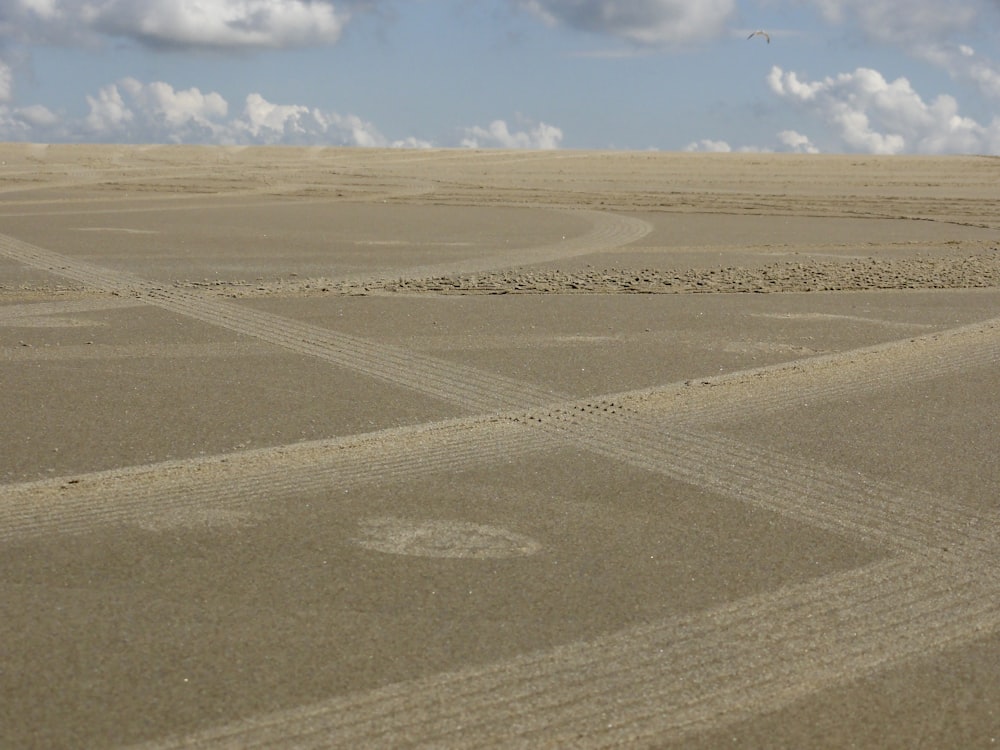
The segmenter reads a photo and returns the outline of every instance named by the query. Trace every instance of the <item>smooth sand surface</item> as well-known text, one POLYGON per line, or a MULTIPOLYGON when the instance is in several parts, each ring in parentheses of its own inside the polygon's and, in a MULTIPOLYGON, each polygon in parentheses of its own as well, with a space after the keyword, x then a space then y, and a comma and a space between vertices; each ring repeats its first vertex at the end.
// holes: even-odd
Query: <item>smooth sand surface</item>
POLYGON ((985 747, 1000 741, 1000 463, 996 458, 1000 381, 1000 162, 997 158, 0 145, 0 747, 282 747, 985 747))

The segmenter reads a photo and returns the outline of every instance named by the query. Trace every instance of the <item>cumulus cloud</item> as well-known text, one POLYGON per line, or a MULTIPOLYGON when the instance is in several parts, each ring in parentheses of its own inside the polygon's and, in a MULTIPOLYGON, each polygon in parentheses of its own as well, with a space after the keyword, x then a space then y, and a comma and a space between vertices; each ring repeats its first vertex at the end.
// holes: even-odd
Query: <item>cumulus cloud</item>
POLYGON ((525 149, 557 149, 563 137, 563 133, 560 128, 543 123, 531 126, 526 130, 511 132, 505 120, 495 120, 486 128, 476 126, 465 128, 465 135, 461 141, 461 146, 469 148, 502 148, 525 149))
POLYGON ((682 44, 719 35, 735 12, 735 0, 635 0, 629 3, 616 0, 513 0, 514 4, 529 11, 550 25, 562 25, 584 31, 609 35, 642 45, 682 44))
POLYGON ((778 133, 778 139, 787 149, 793 152, 814 154, 819 153, 819 149, 813 145, 808 137, 793 130, 784 130, 778 133))
POLYGON ((58 139, 62 134, 58 131, 59 118, 44 106, 40 105, 34 105, 23 107, 11 107, 4 105, 0 105, 0 138, 7 140, 50 140, 47 136, 54 136, 50 139, 58 139))
POLYGON ((701 139, 688 143, 682 150, 686 152, 715 153, 729 153, 733 152, 744 153, 769 153, 774 150, 769 147, 764 147, 753 145, 743 145, 736 147, 731 146, 727 141, 710 139, 701 139))
MULTIPOLYGON (((421 148, 432 146, 429 142, 414 137, 392 140, 383 135, 375 125, 355 115, 322 110, 301 105, 270 102, 258 93, 248 94, 241 111, 232 115, 227 101, 217 92, 202 93, 197 87, 178 91, 165 82, 144 83, 132 78, 127 78, 101 88, 97 95, 85 97, 90 111, 80 123, 62 123, 71 140, 83 139, 106 142, 165 142, 198 144, 297 145, 324 145, 421 148)), ((19 130, 10 122, 0 121, 0 137, 19 139, 19 130)), ((38 121, 46 119, 43 112, 21 112, 21 119, 27 121, 31 115, 38 121)))
POLYGON ((175 129, 192 124, 209 127, 212 121, 226 116, 229 106, 220 94, 214 92, 205 94, 196 88, 178 91, 165 82, 155 82, 144 84, 133 78, 126 78, 121 83, 138 107, 149 119, 160 122, 170 129, 175 129))
POLYGON ((293 136, 307 132, 310 125, 311 113, 308 107, 300 105, 282 105, 269 102, 256 92, 247 96, 243 119, 237 122, 237 127, 241 128, 255 140, 281 138, 287 134, 293 136))
POLYGON ((112 84, 102 88, 95 97, 87 94, 86 98, 90 111, 85 120, 86 126, 96 133, 100 133, 121 131, 130 122, 134 119, 134 114, 122 97, 117 85, 112 84))
POLYGON ((683 150, 687 152, 699 152, 726 153, 733 151, 731 147, 726 141, 707 139, 701 139, 701 140, 689 143, 683 150))
MULTIPOLYGON (((162 81, 147 83, 128 77, 102 87, 96 94, 86 96, 87 114, 78 120, 62 120, 43 106, 15 108, 0 103, 0 140, 55 140, 132 143, 171 143, 245 145, 315 145, 400 148, 431 148, 432 142, 412 136, 396 139, 385 136, 375 124, 354 114, 344 114, 292 103, 271 102, 258 93, 246 95, 242 108, 232 108, 223 96, 216 92, 203 92, 197 88, 177 89, 162 81)), ((563 136, 562 130, 549 124, 525 122, 523 130, 511 129, 504 120, 496 120, 485 128, 477 126, 464 129, 459 143, 449 144, 476 148, 558 149, 563 136)))
POLYGON ((889 82, 876 70, 864 68, 815 81, 804 81, 794 72, 774 66, 767 78, 771 90, 780 97, 795 104, 828 124, 849 149, 877 154, 922 153, 1000 153, 1000 118, 996 118, 987 126, 959 114, 956 99, 947 95, 939 96, 929 103, 924 101, 905 77, 889 82))
POLYGON ((302 105, 270 103, 259 94, 255 93, 248 95, 242 115, 228 124, 227 140, 235 142, 261 144, 318 144, 367 147, 402 147, 415 148, 430 147, 431 143, 412 137, 400 140, 391 140, 382 134, 374 124, 352 114, 343 115, 302 105))
POLYGON ((6 0, 0 10, 0 24, 17 30, 16 38, 23 41, 59 42, 92 40, 107 37, 127 38, 153 47, 231 49, 280 48, 337 42, 350 15, 347 6, 342 10, 327 0, 205 0, 182 2, 175 0, 94 0, 85 3, 78 0, 6 0))
POLYGON ((821 12, 827 20, 836 23, 854 22, 868 39, 899 47, 915 58, 928 62, 945 70, 955 78, 971 81, 990 97, 1000 98, 1000 64, 991 57, 979 53, 960 38, 964 34, 974 33, 982 29, 996 29, 1000 24, 1000 3, 995 0, 964 0, 958 4, 931 0, 810 0, 821 12))
POLYGON ((226 126, 223 121, 227 112, 227 102, 217 93, 204 94, 198 89, 177 90, 163 82, 143 83, 133 78, 126 78, 116 83, 105 86, 95 96, 86 96, 89 112, 83 122, 83 134, 87 139, 156 142, 202 142, 211 141, 225 134, 226 126))

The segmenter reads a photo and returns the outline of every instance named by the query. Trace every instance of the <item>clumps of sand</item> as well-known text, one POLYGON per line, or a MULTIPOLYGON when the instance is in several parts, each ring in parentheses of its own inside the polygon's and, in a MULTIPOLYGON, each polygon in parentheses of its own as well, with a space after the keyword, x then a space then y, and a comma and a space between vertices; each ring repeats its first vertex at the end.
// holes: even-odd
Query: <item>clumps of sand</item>
POLYGON ((209 287, 222 294, 239 297, 270 296, 397 294, 560 294, 583 293, 611 294, 754 293, 881 290, 888 289, 954 289, 1000 287, 1000 249, 994 248, 977 254, 957 256, 940 255, 905 258, 871 258, 822 261, 811 258, 751 267, 729 267, 678 270, 609 268, 566 271, 561 270, 521 269, 430 277, 351 281, 320 278, 247 282, 184 282, 182 286, 209 287))
POLYGON ((729 267, 675 271, 651 269, 614 269, 565 272, 557 270, 495 273, 392 282, 385 285, 386 292, 426 291, 470 293, 570 293, 574 292, 621 293, 775 292, 838 291, 878 289, 972 288, 1000 286, 1000 251, 988 254, 955 258, 921 258, 901 260, 869 259, 840 262, 820 262, 813 260, 779 263, 756 268, 729 267))

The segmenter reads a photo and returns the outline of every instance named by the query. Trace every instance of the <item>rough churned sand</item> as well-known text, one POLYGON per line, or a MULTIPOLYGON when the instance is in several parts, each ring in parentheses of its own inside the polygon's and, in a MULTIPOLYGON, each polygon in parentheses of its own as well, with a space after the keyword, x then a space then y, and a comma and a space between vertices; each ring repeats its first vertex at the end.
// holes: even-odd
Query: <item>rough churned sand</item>
POLYGON ((0 746, 24 748, 409 747, 984 747, 1000 741, 999 462, 995 459, 1000 379, 1000 162, 997 158, 2 145, 0 158, 0 746))

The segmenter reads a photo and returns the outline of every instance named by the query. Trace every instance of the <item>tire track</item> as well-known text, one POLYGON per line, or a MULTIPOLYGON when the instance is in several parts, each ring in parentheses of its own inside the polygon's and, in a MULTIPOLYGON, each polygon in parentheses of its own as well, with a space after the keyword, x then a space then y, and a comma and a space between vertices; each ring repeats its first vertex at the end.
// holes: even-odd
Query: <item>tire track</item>
POLYGON ((983 517, 927 492, 884 481, 874 482, 854 474, 705 432, 696 432, 681 426, 665 425, 626 410, 576 409, 553 409, 543 418, 533 414, 526 419, 591 452, 680 481, 835 534, 911 554, 937 554, 943 547, 949 550, 966 549, 993 555, 1000 547, 994 533, 1000 514, 983 517))
MULTIPOLYGON (((0 234, 0 253, 25 264, 116 294, 126 293, 150 304, 271 343, 296 352, 364 373, 381 381, 405 387, 476 412, 514 409, 528 405, 540 405, 560 399, 559 394, 529 384, 387 345, 381 345, 356 337, 247 308, 187 291, 169 288, 146 281, 130 273, 116 271, 67 257, 0 234)), ((559 245, 559 252, 590 252, 594 249, 631 242, 651 230, 650 225, 639 220, 589 211, 600 218, 594 231, 566 244, 570 251, 559 245)))
POLYGON ((236 510, 272 509, 305 496, 327 495, 334 498, 345 490, 379 481, 404 481, 443 472, 464 470, 479 464, 494 463, 558 446, 551 436, 508 420, 484 418, 433 424, 186 461, 169 462, 10 485, 0 485, 0 542, 13 543, 55 533, 86 533, 99 528, 122 526, 199 526, 197 510, 209 507, 236 510))
POLYGON ((129 296, 158 307, 264 341, 304 355, 317 358, 476 412, 514 409, 529 404, 541 405, 559 399, 556 393, 529 384, 387 345, 381 345, 356 337, 182 290, 172 289, 146 281, 130 273, 104 269, 84 261, 77 261, 5 236, 0 236, 0 252, 18 261, 116 294, 129 296))
MULTIPOLYGON (((142 301, 272 343, 298 353, 322 359, 475 411, 515 409, 524 406, 539 406, 561 400, 560 394, 497 375, 488 374, 407 350, 372 343, 365 340, 185 291, 161 287, 128 273, 111 271, 82 261, 77 261, 0 235, 0 252, 20 261, 117 294, 130 294, 135 299, 125 304, 136 304, 142 301)), ((860 381, 866 388, 898 382, 903 377, 925 376, 929 367, 942 374, 975 365, 1000 361, 1000 318, 985 323, 890 345, 893 367, 870 358, 887 347, 831 356, 827 362, 838 369, 838 376, 810 389, 798 388, 799 398, 836 398, 857 389, 860 381), (843 377, 845 359, 867 357, 868 368, 861 367, 853 379, 843 377), (939 358, 936 363, 921 355, 912 344, 936 342, 939 358), (980 336, 989 331, 984 347, 968 347, 967 335, 980 336)), ((739 393, 736 399, 742 414, 751 402, 759 411, 792 405, 785 389, 773 388, 770 383, 749 398, 739 393)), ((697 418, 704 421, 713 410, 721 419, 731 414, 733 403, 715 391, 697 418)), ((702 381, 711 385, 730 384, 731 376, 702 381)), ((807 369, 810 376, 825 359, 815 357, 807 369)), ((752 380, 754 371, 737 374, 740 382, 752 380)), ((791 363, 785 366, 793 375, 800 364, 791 363)), ((760 371, 773 378, 773 367, 760 371)))
POLYGON ((91 287, 93 291, 102 291, 139 297, 142 290, 152 284, 139 277, 124 271, 115 271, 81 260, 71 258, 30 244, 9 236, 0 234, 0 254, 25 265, 85 284, 91 287))
POLYGON ((244 171, 239 174, 242 181, 251 180, 250 187, 232 188, 232 179, 225 174, 225 165, 218 165, 222 169, 196 171, 159 165, 154 170, 151 166, 131 168, 129 175, 111 174, 99 169, 75 170, 66 176, 76 179, 26 183, 10 186, 5 192, 27 193, 71 188, 99 188, 107 192, 76 198, 47 198, 10 200, 0 207, 0 216, 13 217, 68 215, 118 214, 181 211, 203 206, 205 199, 222 202, 225 208, 250 208, 265 205, 267 196, 295 195, 299 204, 358 201, 371 202, 418 198, 436 191, 436 184, 422 177, 401 175, 387 178, 396 182, 379 182, 379 177, 373 173, 340 174, 338 182, 331 182, 328 175, 322 175, 319 183, 302 182, 302 172, 292 172, 295 182, 273 182, 275 171, 267 170, 251 175, 244 171), (129 196, 129 202, 143 205, 97 208, 92 204, 117 202, 122 192, 129 196), (75 206, 81 207, 52 210, 52 206, 75 206))
POLYGON ((184 736, 146 743, 134 749, 287 747, 310 748, 374 746, 393 747, 650 747, 781 708, 825 688, 872 673, 903 660, 924 657, 1000 630, 1000 590, 990 578, 960 565, 929 565, 925 560, 901 557, 756 596, 692 615, 682 615, 587 642, 574 643, 487 666, 436 675, 237 722, 184 736))
POLYGON ((38 347, 0 347, 0 362, 50 361, 121 360, 158 358, 175 360, 187 358, 205 359, 241 357, 252 358, 270 357, 273 350, 261 348, 257 342, 240 341, 236 342, 215 342, 199 344, 180 344, 176 343, 111 345, 105 344, 64 345, 38 347))
POLYGON ((516 380, 396 347, 382 344, 233 304, 209 299, 193 293, 155 288, 144 295, 151 303, 168 310, 310 356, 356 371, 390 384, 404 387, 475 412, 508 410, 528 404, 550 403, 557 395, 552 391, 516 380))
POLYGON ((532 412, 456 421, 426 428, 428 436, 448 436, 454 430, 459 437, 438 445, 418 431, 381 433, 184 463, 167 477, 157 464, 135 474, 82 476, 71 487, 59 480, 0 487, 0 539, 10 540, 52 532, 74 532, 162 513, 184 515, 187 509, 213 504, 233 507, 272 503, 301 494, 332 490, 390 478, 396 482, 419 470, 424 475, 570 444, 591 452, 842 536, 913 554, 936 554, 944 547, 951 551, 969 549, 992 555, 998 547, 993 531, 1000 515, 982 517, 933 494, 884 481, 874 482, 854 474, 659 419, 625 407, 572 403, 532 412), (408 446, 419 439, 424 448, 408 446))
MULTIPOLYGON (((576 257, 626 245, 649 235, 653 228, 650 223, 634 217, 590 209, 572 209, 560 208, 551 210, 569 215, 584 216, 592 225, 592 229, 585 234, 547 245, 509 250, 504 250, 499 254, 485 257, 420 266, 408 269, 404 276, 409 279, 417 279, 442 275, 453 277, 460 274, 494 271, 576 257)), ((347 276, 338 281, 357 282, 384 280, 384 274, 373 273, 347 276)))
MULTIPOLYGON (((273 452, 258 455, 262 465, 187 463, 169 483, 163 467, 67 485, 50 482, 0 488, 4 538, 11 541, 56 530, 72 532, 121 523, 185 523, 185 513, 223 502, 262 504, 311 489, 442 471, 472 462, 568 444, 669 476, 831 531, 880 543, 898 555, 894 560, 698 614, 476 670, 427 678, 182 738, 173 746, 206 747, 224 745, 330 746, 331 733, 348 747, 351 730, 360 740, 442 746, 495 743, 528 746, 551 742, 637 744, 710 728, 780 706, 822 688, 905 659, 994 632, 1000 624, 1000 592, 978 568, 997 557, 994 541, 976 518, 934 498, 883 483, 869 485, 847 474, 711 435, 612 403, 539 407, 559 401, 558 394, 348 336, 157 285, 0 237, 0 251, 37 267, 368 374, 471 409, 520 411, 501 432, 470 440, 467 422, 454 422, 448 438, 417 450, 404 440, 394 452, 383 442, 366 443, 371 452, 346 451, 307 472, 295 472, 273 452), (958 551, 941 554, 942 539, 958 551), (669 657, 649 659, 653 649, 669 657)), ((820 388, 811 380, 803 390, 836 394, 846 387, 831 376, 820 388)), ((724 413, 704 405, 687 416, 694 424, 724 413)), ((968 362, 978 355, 967 352, 974 336, 956 349, 968 362)), ((940 350, 924 346, 923 356, 937 356, 940 350)), ((763 408, 781 408, 772 395, 763 408)), ((848 387, 864 386, 872 371, 848 387)))
MULTIPOLYGON (((683 408, 664 425, 663 415, 620 405, 625 399, 552 404, 556 395, 484 373, 335 334, 320 328, 200 297, 196 294, 147 286, 144 294, 166 308, 385 379, 437 397, 445 396, 470 409, 506 409, 511 419, 542 428, 551 440, 578 445, 592 452, 716 492, 843 535, 856 536, 913 552, 943 543, 989 545, 989 540, 970 532, 978 519, 936 499, 900 487, 870 486, 860 478, 758 449, 750 450, 736 442, 691 431, 697 425, 732 414, 734 403, 704 402, 692 408, 683 408), (533 402, 549 405, 524 415, 522 409, 533 402)), ((818 396, 832 398, 863 386, 869 392, 875 383, 891 384, 884 371, 886 352, 910 357, 906 368, 891 369, 894 380, 903 372, 911 378, 969 366, 971 361, 988 361, 997 348, 997 329, 992 321, 925 338, 924 345, 902 344, 873 348, 868 359, 855 352, 817 360, 831 377, 801 379, 797 387, 775 387, 762 376, 779 377, 789 372, 797 376, 817 366, 815 360, 757 370, 752 375, 765 382, 754 398, 738 401, 741 412, 785 407, 818 396), (845 361, 861 360, 860 375, 838 382, 845 361), (983 332, 992 335, 991 345, 982 346, 983 332)), ((182 502, 210 502, 212 497, 230 497, 232 492, 215 486, 210 492, 190 489, 160 497, 161 508, 182 502)), ((277 473, 270 477, 255 475, 252 486, 236 483, 245 497, 254 497, 253 487, 273 486, 277 473)), ((101 523, 96 515, 90 523, 101 523)))
POLYGON ((98 298, 94 299, 82 299, 0 305, 0 326, 9 321, 15 321, 19 318, 31 318, 52 315, 61 315, 84 312, 93 312, 139 306, 143 304, 137 300, 131 300, 119 298, 98 298))
POLYGON ((679 424, 701 426, 730 420, 735 413, 742 419, 793 408, 816 402, 842 399, 861 392, 868 394, 896 387, 905 382, 919 382, 957 374, 973 369, 1000 365, 1000 317, 976 323, 845 352, 822 355, 715 376, 686 381, 683 385, 662 386, 607 397, 593 402, 607 405, 623 402, 640 411, 667 413, 679 424))

